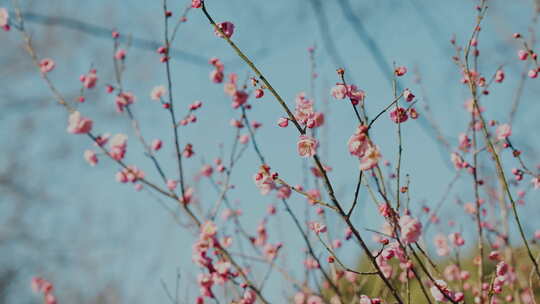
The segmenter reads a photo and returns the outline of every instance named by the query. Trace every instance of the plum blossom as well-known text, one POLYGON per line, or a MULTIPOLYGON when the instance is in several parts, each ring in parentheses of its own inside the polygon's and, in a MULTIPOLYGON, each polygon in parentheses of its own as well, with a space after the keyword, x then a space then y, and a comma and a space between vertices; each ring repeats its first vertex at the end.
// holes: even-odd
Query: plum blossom
POLYGON ((402 123, 408 120, 408 115, 406 109, 402 107, 398 107, 396 108, 390 112, 390 119, 396 123, 402 123))
POLYGON ((459 149, 467 153, 472 145, 471 142, 471 140, 466 133, 461 133, 458 138, 459 138, 459 149))
POLYGON ((122 160, 124 157, 126 152, 127 146, 127 139, 128 139, 127 135, 123 134, 116 134, 109 142, 110 149, 109 150, 109 154, 113 159, 118 160, 122 160))
POLYGON ((259 99, 263 97, 264 95, 264 91, 261 89, 256 89, 254 93, 255 98, 259 99))
POLYGON ((115 54, 114 57, 115 59, 120 60, 124 60, 126 56, 126 50, 122 49, 118 49, 115 54))
POLYGON ((518 58, 523 61, 526 60, 527 60, 529 53, 528 51, 524 50, 519 50, 518 53, 518 58))
POLYGON ((270 167, 264 165, 262 166, 261 166, 259 170, 254 176, 254 180, 257 187, 259 188, 262 195, 266 195, 272 190, 276 188, 276 185, 272 176, 270 172, 270 167))
POLYGON ((422 232, 422 226, 421 222, 415 219, 408 215, 405 215, 400 218, 399 223, 401 230, 401 235, 405 244, 413 243, 418 240, 422 232))
POLYGON ((94 69, 92 69, 88 74, 84 75, 81 76, 80 79, 83 84, 84 87, 88 89, 94 88, 96 84, 98 79, 97 75, 97 71, 94 69))
POLYGON ((407 68, 404 66, 400 66, 395 69, 395 75, 399 77, 405 75, 407 72, 407 68))
POLYGON ((288 124, 289 120, 286 118, 282 117, 278 119, 278 126, 284 128, 288 126, 288 124))
POLYGON ((158 85, 160 86, 155 86, 152 90, 150 94, 151 99, 156 101, 160 101, 163 96, 167 94, 167 89, 162 85, 158 85))
POLYGON ((497 139, 500 140, 504 140, 509 137, 512 133, 512 130, 510 125, 508 124, 502 124, 498 126, 496 130, 497 139))
POLYGON ((375 167, 382 156, 379 150, 379 147, 375 145, 370 145, 363 156, 360 160, 360 170, 366 171, 371 169, 375 167))
POLYGON ((353 85, 347 85, 340 83, 339 82, 336 86, 331 89, 331 95, 336 99, 345 99, 347 96, 355 106, 356 105, 364 101, 365 97, 365 92, 359 89, 358 88, 357 86, 353 85))
POLYGON ((459 154, 455 152, 454 152, 452 153, 451 154, 451 161, 454 165, 454 167, 458 170, 466 167, 466 163, 465 162, 459 154))
POLYGON ((54 286, 48 281, 40 277, 34 277, 31 281, 31 286, 34 292, 38 292, 43 294, 44 302, 44 304, 57 304, 57 301, 55 296, 53 293, 54 286))
POLYGON ((502 83, 503 82, 505 78, 505 74, 503 70, 497 70, 496 74, 495 75, 495 81, 499 83, 502 83))
POLYGON ((9 15, 8 11, 4 8, 0 8, 0 27, 6 28, 8 26, 9 22, 9 15))
POLYGON ((151 149, 155 151, 157 151, 161 149, 162 148, 163 142, 159 139, 154 139, 151 144, 151 149))
POLYGON ((442 234, 437 234, 434 240, 437 254, 440 256, 446 256, 449 254, 450 250, 449 246, 448 245, 447 238, 442 234))
POLYGON ((453 300, 455 296, 454 292, 450 291, 446 282, 442 280, 435 280, 435 285, 430 288, 430 291, 435 300, 441 302, 447 302, 448 300, 447 296, 453 300))
POLYGON ((301 135, 297 144, 297 149, 300 156, 305 157, 311 157, 315 155, 319 144, 318 140, 310 136, 305 135, 301 135))
POLYGON ((213 171, 213 169, 211 165, 208 164, 204 164, 200 170, 200 172, 201 176, 210 177, 212 175, 213 171))
POLYGON ((322 299, 318 296, 314 295, 311 295, 307 300, 306 304, 322 304, 324 303, 322 299))
POLYGON ((70 115, 68 119, 68 126, 67 130, 69 133, 76 134, 83 134, 88 133, 91 131, 93 123, 92 120, 89 119, 81 116, 80 112, 76 111, 75 111, 70 114, 70 115))
POLYGON ((203 0, 192 0, 192 8, 201 8, 202 6, 202 4, 203 0))
POLYGON ((84 158, 91 166, 95 166, 98 162, 98 160, 97 156, 95 152, 91 150, 85 150, 84 154, 84 158))
POLYGON ((136 99, 134 95, 130 92, 123 92, 119 94, 118 94, 115 100, 116 109, 118 113, 122 113, 123 112, 125 107, 129 105, 134 103, 136 99))
POLYGON ((174 191, 176 189, 178 182, 175 180, 168 180, 166 184, 167 188, 171 191, 174 191))
POLYGON ((40 70, 43 74, 50 72, 55 68, 55 63, 52 59, 48 58, 44 58, 46 59, 42 59, 39 64, 40 70))
POLYGON ((247 144, 249 142, 249 138, 250 138, 248 134, 245 134, 240 136, 239 135, 238 139, 241 144, 247 144))
POLYGON ((452 242, 455 246, 459 247, 463 246, 465 243, 465 241, 462 236, 461 233, 457 232, 453 233, 451 233, 448 237, 451 243, 452 242))
POLYGON ((327 229, 326 225, 322 224, 318 222, 310 222, 309 224, 309 228, 314 232, 317 234, 324 233, 328 230, 327 229))
MULTIPOLYGON (((233 35, 235 27, 234 24, 228 21, 227 21, 225 22, 224 22, 217 24, 217 26, 224 34, 227 38, 229 38, 233 35)), ((216 29, 215 28, 215 33, 218 37, 223 38, 224 38, 222 34, 216 29)))
POLYGON ((298 122, 302 124, 307 124, 308 120, 312 119, 311 118, 314 114, 313 101, 310 100, 306 98, 304 93, 299 93, 295 99, 296 103, 295 112, 295 117, 298 122))
POLYGON ((410 102, 414 100, 415 96, 409 89, 405 89, 403 92, 403 96, 407 102, 410 102))
POLYGON ((276 196, 281 199, 288 199, 290 196, 292 192, 291 188, 290 187, 286 185, 282 185, 277 189, 277 193, 276 196))
POLYGON ((130 165, 118 172, 117 172, 116 176, 116 180, 121 183, 127 183, 129 182, 134 183, 141 179, 145 178, 145 173, 141 170, 136 167, 137 166, 130 165))
POLYGON ((534 189, 540 189, 540 176, 536 176, 538 177, 534 177, 531 181, 531 182, 533 185, 534 189))

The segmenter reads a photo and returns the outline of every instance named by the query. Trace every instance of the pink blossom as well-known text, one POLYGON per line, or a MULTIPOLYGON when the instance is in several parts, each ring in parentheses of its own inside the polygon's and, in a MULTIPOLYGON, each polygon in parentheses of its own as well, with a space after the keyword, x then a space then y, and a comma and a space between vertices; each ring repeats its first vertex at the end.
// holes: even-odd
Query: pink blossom
POLYGON ((406 109, 401 107, 398 107, 396 108, 390 112, 390 119, 396 123, 402 123, 406 121, 407 121, 408 117, 406 109))
POLYGON ((211 221, 207 221, 201 226, 201 230, 200 235, 201 239, 205 239, 213 237, 217 234, 217 226, 211 221))
POLYGON ((224 73, 218 70, 214 70, 210 72, 210 80, 215 83, 222 83, 224 78, 224 73))
POLYGON ((454 152, 452 152, 451 155, 451 161, 454 165, 455 168, 458 169, 458 170, 466 167, 465 164, 465 163, 462 158, 458 153, 454 152))
POLYGON ((166 184, 167 184, 167 188, 171 191, 174 191, 177 186, 177 181, 175 180, 168 180, 166 184))
POLYGON ((277 189, 277 197, 281 199, 288 199, 290 196, 292 192, 291 188, 289 186, 283 185, 277 189))
POLYGON ((4 28, 8 26, 9 22, 9 15, 8 11, 4 8, 0 8, 0 27, 4 27, 4 28))
POLYGON ((244 293, 241 301, 240 304, 254 304, 256 301, 256 295, 254 291, 250 289, 246 289, 244 293))
POLYGON ((91 131, 93 123, 92 120, 89 119, 81 116, 80 112, 76 111, 75 111, 70 114, 68 121, 68 126, 67 130, 69 133, 76 134, 83 134, 88 133, 91 131))
MULTIPOLYGON (((227 38, 229 38, 233 35, 235 26, 234 25, 233 23, 227 21, 225 22, 224 22, 217 24, 217 27, 220 28, 227 38)), ((224 38, 223 37, 223 36, 216 28, 215 33, 218 37, 224 38)))
POLYGON ((363 157, 366 151, 369 149, 370 145, 365 134, 363 133, 357 134, 359 133, 354 133, 349 139, 348 144, 348 148, 349 152, 351 155, 355 155, 359 157, 363 157))
POLYGON ((240 136, 239 137, 238 139, 241 144, 247 144, 249 141, 249 137, 250 139, 249 135, 245 134, 240 136))
POLYGON ((345 86, 344 84, 340 83, 339 82, 336 86, 331 89, 331 94, 334 98, 339 99, 345 99, 347 96, 355 106, 356 105, 364 101, 365 97, 365 92, 361 90, 360 90, 354 85, 349 85, 345 86))
POLYGON ((400 66, 395 69, 395 75, 398 76, 402 76, 406 74, 407 72, 407 68, 404 66, 400 66))
POLYGON ((134 103, 136 99, 134 95, 130 92, 123 92, 119 94, 118 94, 115 100, 115 103, 117 112, 121 113, 123 112, 125 107, 129 105, 134 103))
POLYGON ((198 109, 202 107, 202 102, 199 100, 194 101, 189 107, 191 111, 192 109, 193 111, 198 109))
POLYGON ((337 84, 336 86, 331 89, 331 95, 336 99, 344 99, 347 95, 347 87, 343 84, 337 84))
POLYGON ((96 84, 98 79, 97 74, 95 68, 88 73, 89 74, 83 75, 82 75, 80 80, 83 82, 83 86, 86 88, 90 89, 95 87, 96 84))
POLYGON ((403 93, 403 96, 407 102, 410 102, 414 100, 415 96, 409 89, 405 89, 403 93))
POLYGON ((497 139, 500 140, 504 140, 509 137, 512 133, 512 130, 510 125, 508 124, 502 124, 498 126, 496 130, 497 139))
POLYGON ((247 102, 249 96, 246 92, 238 90, 234 92, 232 106, 235 110, 236 109, 243 105, 247 102))
POLYGON ((118 49, 115 54, 114 57, 115 59, 120 60, 124 60, 126 56, 126 50, 122 49, 118 49))
POLYGON ((367 296, 365 295, 361 295, 359 300, 359 304, 372 304, 372 300, 367 296))
MULTIPOLYGON (((324 117, 324 113, 320 112, 315 112, 313 116, 311 121, 313 122, 313 126, 311 127, 319 127, 323 125, 325 120, 324 117)), ((309 125, 308 126, 309 128, 309 125)))
POLYGON ((453 299, 453 293, 449 290, 445 281, 441 280, 436 280, 435 283, 437 285, 431 286, 430 291, 435 300, 441 302, 446 302, 448 301, 447 297, 449 297, 453 299))
POLYGON ((273 215, 276 214, 276 210, 277 210, 275 206, 276 205, 269 205, 267 208, 267 212, 269 215, 273 215))
POLYGON ((192 0, 192 8, 201 8, 202 6, 202 4, 203 0, 192 0))
POLYGON ((320 267, 319 263, 314 259, 310 257, 308 257, 304 262, 305 265, 307 269, 316 269, 320 267))
POLYGON ((533 185, 534 189, 540 189, 540 176, 536 176, 538 177, 534 177, 531 181, 533 185))
POLYGON ((180 202, 185 205, 189 204, 193 199, 194 189, 191 187, 187 187, 182 198, 180 198, 180 202))
POLYGON ((254 181, 257 187, 259 188, 262 195, 266 195, 272 190, 276 188, 275 182, 274 181, 270 174, 270 168, 267 166, 261 166, 261 167, 258 172, 254 175, 254 181))
POLYGON ((163 142, 159 139, 154 139, 151 144, 151 149, 155 151, 157 151, 161 149, 162 148, 163 142))
POLYGON ((252 128, 256 130, 260 128, 261 126, 262 128, 262 123, 261 123, 257 121, 253 121, 251 124, 252 127, 254 127, 252 128))
POLYGON ((204 165, 203 165, 200 171, 201 176, 210 177, 212 175, 213 171, 213 169, 211 165, 206 164, 204 165))
POLYGON ((124 158, 126 152, 127 144, 127 139, 128 139, 127 135, 123 134, 116 134, 109 142, 110 149, 109 150, 109 154, 112 158, 116 160, 120 160, 124 158))
POLYGON ((304 304, 306 300, 307 296, 302 292, 297 292, 293 298, 294 304, 304 304))
POLYGON ((283 128, 284 128, 288 126, 288 121, 290 121, 286 118, 282 117, 278 119, 278 126, 279 126, 283 128))
POLYGON ((449 281, 455 281, 460 280, 460 272, 461 274, 459 267, 455 264, 449 264, 444 270, 444 274, 445 278, 449 281))
POLYGON ((416 119, 419 117, 419 113, 417 111, 414 107, 411 107, 410 109, 409 107, 408 114, 410 118, 415 120, 416 119))
POLYGON ((162 85, 158 85, 160 86, 155 86, 152 90, 150 94, 151 99, 156 101, 160 101, 163 96, 167 94, 167 89, 162 85))
POLYGON ((52 71, 55 67, 55 63, 52 59, 48 58, 44 58, 46 59, 42 59, 39 64, 40 68, 40 71, 43 73, 47 73, 52 71))
POLYGON ((458 138, 459 138, 459 149, 465 152, 466 152, 470 149, 471 145, 472 147, 471 140, 467 135, 466 133, 461 133, 458 138))
POLYGON ((528 51, 524 50, 519 50, 518 52, 518 56, 519 60, 525 60, 527 59, 529 54, 528 51))
POLYGON ((400 218, 399 223, 401 230, 401 235, 405 244, 407 244, 416 242, 419 238, 422 232, 422 224, 418 220, 406 215, 405 215, 400 218))
POLYGON ((328 230, 327 229, 326 225, 322 224, 318 222, 310 222, 309 224, 309 228, 314 232, 317 234, 324 233, 328 230))
POLYGON ((528 74, 527 74, 529 78, 532 78, 533 79, 538 77, 538 70, 536 69, 533 69, 529 70, 528 74))
POLYGON ((497 70, 496 74, 495 75, 495 81, 499 83, 502 83, 503 82, 505 78, 505 74, 503 70, 497 70))
POLYGON ((305 135, 301 135, 297 144, 297 149, 300 156, 305 157, 311 157, 315 155, 319 143, 315 138, 305 135))
POLYGON ((360 161, 360 170, 364 171, 369 170, 375 167, 382 156, 380 153, 378 146, 374 145, 370 145, 368 149, 365 152, 360 161))
POLYGON ((309 120, 313 118, 314 114, 313 103, 312 101, 306 98, 304 93, 299 93, 296 98, 295 117, 298 122, 302 124, 307 124, 309 120))
POLYGON ((318 296, 314 295, 311 295, 307 300, 306 304, 322 304, 324 303, 322 299, 318 296))
POLYGON ((452 242, 455 246, 460 247, 464 245, 465 241, 459 232, 454 232, 456 233, 451 233, 448 237, 451 243, 452 242))
POLYGON ((85 150, 84 154, 84 158, 91 166, 95 166, 98 162, 98 160, 97 156, 95 152, 91 150, 85 150))
POLYGON ((437 234, 434 240, 437 254, 440 256, 446 256, 449 254, 450 250, 448 246, 447 239, 444 235, 441 234, 437 234))
POLYGON ((256 89, 254 93, 255 98, 259 99, 263 97, 264 95, 264 91, 261 89, 256 89))

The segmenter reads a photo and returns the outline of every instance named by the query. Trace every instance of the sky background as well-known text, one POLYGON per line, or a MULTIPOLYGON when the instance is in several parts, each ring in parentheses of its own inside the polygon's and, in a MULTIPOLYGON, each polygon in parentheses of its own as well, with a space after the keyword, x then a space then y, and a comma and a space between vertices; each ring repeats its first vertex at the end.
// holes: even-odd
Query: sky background
MULTIPOLYGON (((33 275, 42 275, 55 283, 60 300, 79 297, 91 303, 92 297, 108 288, 118 290, 123 303, 162 303, 167 300, 161 281, 174 289, 177 269, 181 271, 181 297, 193 298, 198 292, 192 281, 197 270, 191 263, 192 232, 178 226, 169 213, 147 191, 135 192, 132 186, 115 183, 116 165, 102 156, 98 167, 90 168, 81 155, 92 146, 87 137, 66 134, 67 113, 56 104, 23 50, 21 36, 15 31, 0 33, 0 145, 3 156, 0 160, 0 268, 17 270, 17 276, 8 289, 6 302, 37 303, 37 297, 31 294, 28 282, 33 275)), ((367 92, 366 107, 371 117, 392 101, 392 88, 386 77, 393 71, 382 71, 357 33, 358 27, 349 22, 337 1, 322 1, 321 11, 329 28, 321 27, 320 15, 309 0, 206 0, 210 12, 217 21, 232 21, 236 26, 233 40, 256 64, 291 107, 297 94, 304 91, 315 98, 316 108, 328 110, 321 136, 323 162, 334 168, 330 175, 340 201, 352 201, 359 162, 346 151, 346 143, 357 124, 347 102, 333 100, 328 91, 338 81, 335 68, 345 65, 348 80, 367 92), (316 45, 316 89, 310 92, 310 63, 307 48, 316 45)), ((468 117, 462 106, 468 97, 467 88, 459 83, 461 75, 450 59, 454 52, 449 42, 453 33, 461 45, 468 39, 474 24, 474 2, 469 0, 447 1, 350 1, 352 10, 388 62, 407 66, 411 72, 399 83, 417 94, 419 111, 428 100, 434 117, 455 149, 458 134, 466 129, 468 117), (414 82, 413 69, 421 75, 423 87, 414 82)), ((175 103, 182 114, 193 100, 203 100, 197 123, 181 129, 181 144, 193 143, 196 155, 185 162, 188 182, 191 186, 200 166, 220 155, 219 145, 228 154, 235 134, 228 122, 239 113, 232 109, 221 85, 212 84, 207 77, 213 67, 205 61, 214 56, 225 62, 225 73, 236 72, 242 80, 250 72, 223 41, 216 37, 201 11, 191 10, 173 46, 188 55, 172 60, 175 103)), ((79 110, 93 119, 95 132, 126 133, 130 136, 126 161, 145 170, 150 180, 159 180, 133 133, 126 116, 114 113, 114 96, 104 94, 103 85, 112 82, 112 40, 61 26, 45 26, 30 17, 27 24, 40 57, 53 57, 57 65, 50 77, 67 98, 75 99, 81 84, 77 78, 92 66, 98 70, 98 89, 90 91, 79 110)), ((484 99, 487 118, 506 122, 523 66, 515 57, 519 46, 510 38, 513 32, 527 33, 534 11, 533 1, 493 1, 490 6, 480 39, 480 70, 489 76, 503 63, 508 79, 484 99)), ((163 29, 160 1, 56 1, 21 1, 23 10, 44 16, 70 18, 104 29, 116 28, 121 34, 160 42, 163 29)), ((423 204, 434 207, 454 175, 447 152, 438 143, 425 120, 407 122, 403 126, 404 149, 402 172, 411 176, 411 207, 416 213, 423 204)), ((164 68, 155 52, 133 47, 128 50, 123 86, 139 98, 133 109, 146 139, 161 138, 165 143, 158 156, 167 174, 174 176, 176 166, 168 114, 148 97, 152 87, 166 83, 164 68)), ((243 226, 254 231, 271 202, 279 206, 278 216, 269 221, 270 242, 284 241, 287 266, 301 278, 303 245, 291 221, 273 196, 261 196, 251 179, 260 164, 250 147, 234 169, 229 197, 243 209, 243 226)), ((268 92, 261 100, 253 100, 249 117, 264 124, 255 136, 270 166, 293 185, 302 182, 302 162, 296 152, 297 135, 294 128, 278 129, 276 122, 284 113, 268 92)), ((538 164, 538 122, 540 87, 537 81, 527 81, 514 129, 513 143, 525 150, 525 158, 531 165, 538 164)), ((396 127, 384 114, 372 132, 375 142, 381 146, 384 158, 396 162, 396 127)), ((444 220, 456 220, 465 232, 468 226, 462 211, 453 203, 457 197, 472 202, 470 179, 459 181, 443 209, 444 220)), ((364 190, 353 221, 361 228, 379 229, 380 223, 364 190)), ((527 195, 527 205, 520 208, 528 235, 540 227, 533 216, 539 212, 537 192, 527 195)), ((275 272, 265 290, 270 299, 278 302, 293 291, 275 272)), ((197 197, 207 206, 216 200, 216 194, 207 180, 200 180, 197 197)), ((354 264, 360 251, 349 243, 340 251, 347 263, 354 264)), ((330 217, 330 235, 341 239, 344 226, 330 217)), ((293 194, 290 204, 302 215, 306 200, 293 194)), ((188 2, 169 1, 176 20, 188 2)), ((8 1, 0 1, 0 7, 13 8, 8 1)), ((444 224, 430 232, 448 231, 444 224)), ((509 153, 502 154, 512 167, 509 153)))

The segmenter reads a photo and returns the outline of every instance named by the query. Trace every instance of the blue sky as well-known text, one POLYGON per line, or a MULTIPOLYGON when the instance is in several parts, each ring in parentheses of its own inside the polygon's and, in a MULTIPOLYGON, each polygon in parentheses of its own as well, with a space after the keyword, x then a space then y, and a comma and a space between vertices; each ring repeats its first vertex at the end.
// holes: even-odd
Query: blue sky
MULTIPOLYGON (((0 160, 0 168, 6 168, 16 160, 24 164, 25 171, 14 172, 12 178, 22 183, 32 192, 44 191, 47 195, 25 200, 31 208, 24 218, 35 241, 32 245, 8 245, 9 257, 1 262, 14 263, 24 269, 10 296, 27 298, 27 279, 34 274, 48 275, 58 286, 58 295, 68 297, 76 289, 86 296, 110 282, 118 283, 127 301, 146 303, 166 301, 160 280, 173 287, 177 268, 181 270, 184 287, 191 297, 198 292, 189 281, 196 272, 190 260, 192 239, 190 232, 180 229, 151 195, 114 182, 115 165, 104 158, 96 168, 90 168, 82 158, 83 151, 91 147, 87 137, 66 134, 66 112, 52 103, 49 92, 22 52, 20 35, 14 31, 0 34, 0 61, 6 68, 0 71, 0 97, 9 114, 0 114, 0 146, 11 155, 0 160)), ((337 67, 325 47, 310 1, 207 0, 209 10, 216 20, 236 23, 234 40, 251 58, 291 106, 298 92, 309 91, 310 65, 307 48, 316 44, 317 79, 314 93, 317 107, 329 109, 326 131, 322 131, 323 161, 333 167, 331 175, 339 199, 348 203, 352 198, 357 174, 357 161, 347 153, 345 144, 357 125, 349 105, 328 96, 329 88, 338 81, 335 71, 337 67)), ((352 3, 354 11, 387 60, 420 71, 426 95, 414 81, 412 72, 400 84, 412 89, 419 98, 418 109, 428 97, 434 115, 454 146, 458 133, 465 130, 468 117, 461 108, 468 95, 466 88, 459 84, 460 74, 450 58, 453 54, 449 41, 454 32, 461 45, 469 36, 474 23, 473 1, 397 1, 352 3)), ((29 23, 39 55, 56 59, 57 67, 50 77, 68 97, 75 97, 79 86, 78 77, 92 65, 98 69, 100 90, 90 93, 80 110, 94 119, 96 132, 126 133, 130 136, 127 161, 145 169, 151 180, 158 180, 134 135, 126 118, 114 113, 113 97, 102 93, 101 86, 112 81, 111 64, 112 41, 60 27, 48 31, 41 25, 29 23)), ((182 142, 194 143, 196 156, 185 164, 189 179, 197 173, 203 159, 209 161, 219 155, 218 145, 222 143, 228 153, 234 134, 228 120, 237 116, 221 86, 209 83, 210 64, 173 59, 174 96, 181 112, 194 100, 203 100, 197 123, 182 130, 182 142)), ((485 99, 488 118, 505 122, 522 66, 514 57, 518 47, 510 38, 513 32, 526 33, 533 13, 531 1, 492 1, 480 38, 482 71, 490 75, 501 64, 506 64, 507 80, 485 99)), ((36 2, 24 9, 49 16, 64 16, 106 28, 116 28, 123 34, 151 40, 162 39, 161 1, 96 1, 74 1, 36 2)), ((402 172, 411 174, 411 205, 415 211, 424 203, 431 206, 439 199, 453 176, 448 154, 442 153, 425 124, 412 121, 404 125, 404 151, 402 172)), ((392 71, 381 71, 368 50, 352 29, 335 1, 322 1, 333 44, 346 65, 348 76, 367 93, 366 107, 371 115, 386 106, 393 95, 385 74, 392 71)), ((147 96, 153 87, 166 81, 164 69, 154 52, 131 48, 128 53, 125 87, 139 96, 134 110, 146 138, 163 138, 165 146, 158 156, 168 174, 174 174, 175 169, 168 115, 147 96)), ((296 132, 293 128, 281 129, 274 124, 283 112, 270 94, 253 102, 250 119, 262 122, 264 127, 257 133, 257 139, 271 167, 293 185, 302 181, 302 162, 295 152, 296 132)), ((249 71, 224 42, 216 37, 200 11, 191 11, 179 34, 174 47, 203 58, 219 57, 225 64, 225 72, 237 72, 242 80, 249 71)), ((245 215, 242 220, 246 227, 255 229, 269 203, 276 203, 274 197, 262 197, 251 181, 259 162, 251 148, 233 172, 233 183, 238 187, 229 193, 232 201, 239 201, 245 215)), ((540 141, 537 116, 539 87, 534 81, 527 81, 519 117, 514 126, 514 142, 533 156, 538 152, 529 146, 540 141)), ((284 241, 288 265, 300 274, 302 246, 289 218, 280 210, 280 216, 269 221, 270 242, 284 241)), ((395 161, 395 125, 384 115, 373 132, 374 140, 381 146, 385 159, 395 161)), ((361 228, 378 228, 379 221, 373 219, 373 205, 362 191, 361 205, 354 219, 361 228)), ((458 196, 471 201, 470 182, 464 179, 450 196, 445 213, 449 219, 461 220, 452 201, 458 196)), ((278 301, 283 298, 283 284, 278 275, 273 275, 267 288, 270 300, 278 301)), ((217 198, 210 185, 204 180, 199 184, 200 198, 207 206, 217 198)), ((359 250, 350 244, 342 250, 345 262, 354 263, 359 250)), ((537 195, 528 197, 529 204, 519 211, 523 214, 538 213, 537 195)), ((303 213, 304 199, 293 195, 291 202, 297 212, 303 213)), ((340 237, 343 226, 331 218, 330 233, 340 237)), ((171 1, 171 8, 177 17, 187 1, 171 1)), ((528 233, 540 228, 530 219, 525 218, 528 233)), ((1 208, 11 209, 12 197, 6 195, 1 208)), ((539 161, 526 155, 526 159, 533 164, 539 161)))

